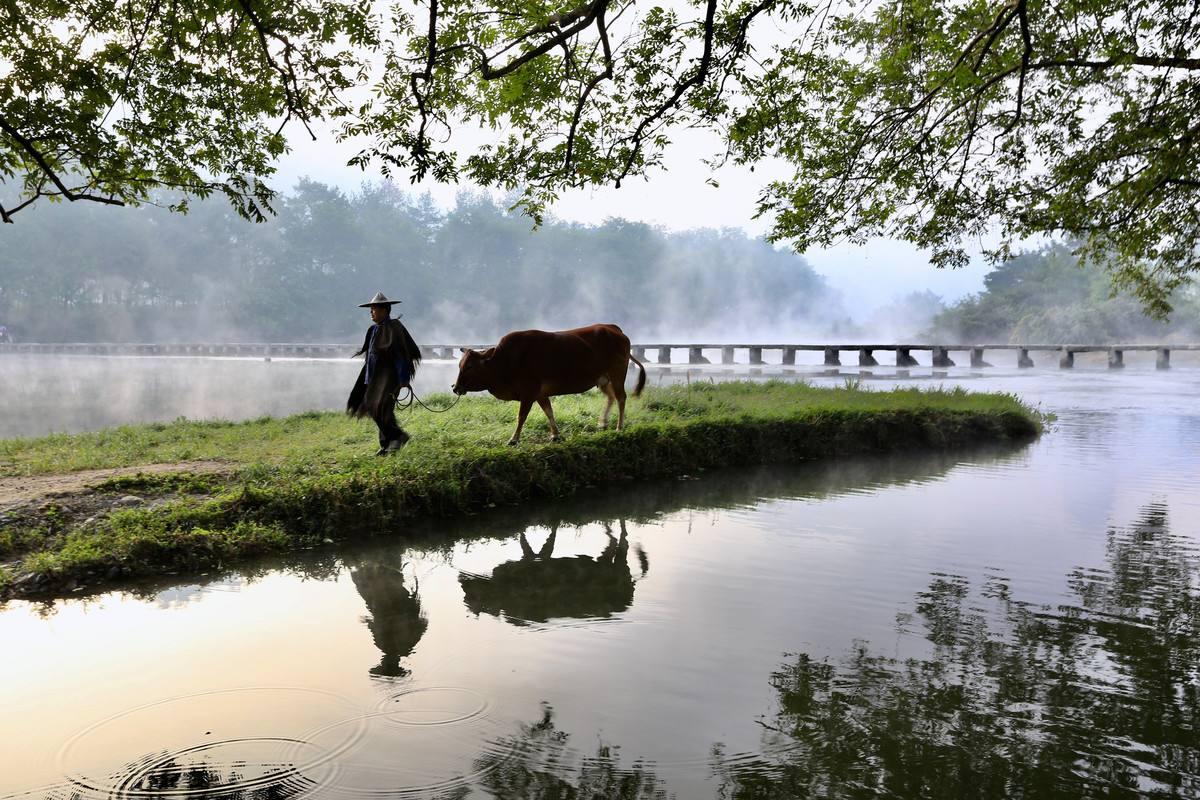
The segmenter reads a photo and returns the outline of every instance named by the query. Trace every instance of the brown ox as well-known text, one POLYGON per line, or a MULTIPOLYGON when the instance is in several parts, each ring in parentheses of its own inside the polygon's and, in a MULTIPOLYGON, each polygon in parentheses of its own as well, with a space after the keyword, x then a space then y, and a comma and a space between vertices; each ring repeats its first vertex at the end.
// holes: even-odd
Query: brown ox
POLYGON ((510 332, 501 338, 497 345, 482 351, 464 349, 453 391, 460 396, 471 391, 487 391, 500 400, 517 400, 520 404, 517 426, 508 444, 517 444, 532 403, 537 402, 548 418, 552 441, 559 437, 549 397, 557 395, 582 393, 596 386, 606 395, 607 401, 600 418, 600 427, 606 427, 610 410, 615 400, 619 408, 618 431, 624 424, 626 393, 624 383, 630 360, 641 370, 633 395, 638 397, 645 384, 645 368, 630 352, 630 341, 618 326, 613 324, 598 324, 586 327, 556 332, 532 330, 510 332))

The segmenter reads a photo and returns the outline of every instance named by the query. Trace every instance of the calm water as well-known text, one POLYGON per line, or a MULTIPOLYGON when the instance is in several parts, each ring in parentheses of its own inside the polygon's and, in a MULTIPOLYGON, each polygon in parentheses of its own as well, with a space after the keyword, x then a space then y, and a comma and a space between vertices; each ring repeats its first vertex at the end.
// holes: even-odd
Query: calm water
MULTIPOLYGON (((49 604, 10 603, 0 611, 0 797, 121 798, 466 798, 1087 797, 1200 797, 1200 370, 1184 366, 1162 374, 1137 364, 1121 372, 1100 369, 913 373, 911 380, 1013 391, 1059 415, 1053 431, 1024 449, 842 461, 791 469, 746 470, 598 491, 571 503, 502 511, 414 531, 403 545, 377 542, 187 583, 49 604)), ((297 366, 294 393, 341 399, 344 364, 297 366)), ((203 384, 211 361, 188 364, 189 379, 203 384)), ((870 385, 890 386, 889 368, 879 368, 870 385)))

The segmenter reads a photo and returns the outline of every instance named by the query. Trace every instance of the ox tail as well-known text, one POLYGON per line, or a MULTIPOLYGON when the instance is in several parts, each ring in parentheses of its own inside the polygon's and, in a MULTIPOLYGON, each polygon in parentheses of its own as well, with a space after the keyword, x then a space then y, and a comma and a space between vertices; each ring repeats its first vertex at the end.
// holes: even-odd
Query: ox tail
POLYGON ((645 387, 646 377, 646 371, 643 364, 635 357, 631 353, 628 358, 639 367, 640 373, 635 387, 633 393, 635 397, 639 396, 645 387))

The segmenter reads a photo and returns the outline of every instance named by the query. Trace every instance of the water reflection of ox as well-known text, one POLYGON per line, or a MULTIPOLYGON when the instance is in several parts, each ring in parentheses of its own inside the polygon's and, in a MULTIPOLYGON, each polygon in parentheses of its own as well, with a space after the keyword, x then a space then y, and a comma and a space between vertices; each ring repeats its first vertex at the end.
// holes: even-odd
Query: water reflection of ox
MULTIPOLYGON (((635 582, 628 565, 629 542, 624 519, 619 521, 619 537, 613 535, 611 524, 603 523, 608 541, 602 552, 595 556, 581 555, 553 557, 558 526, 554 525, 540 550, 534 551, 523 531, 518 535, 523 557, 497 565, 489 577, 463 573, 459 578, 467 607, 475 614, 487 613, 505 619, 515 625, 546 622, 553 618, 605 618, 626 610, 632 605, 635 582)), ((640 547, 636 549, 643 578, 648 570, 648 560, 640 547)))

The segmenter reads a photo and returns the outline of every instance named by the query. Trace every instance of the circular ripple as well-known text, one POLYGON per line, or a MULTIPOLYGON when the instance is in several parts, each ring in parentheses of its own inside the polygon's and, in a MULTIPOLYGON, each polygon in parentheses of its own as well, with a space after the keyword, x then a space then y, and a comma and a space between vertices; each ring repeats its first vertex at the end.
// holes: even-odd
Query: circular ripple
POLYGON ((375 710, 356 720, 337 721, 305 738, 316 746, 345 739, 340 729, 353 723, 366 727, 350 753, 308 774, 318 784, 321 798, 403 798, 434 794, 472 785, 482 776, 510 757, 512 749, 505 736, 509 728, 488 716, 490 703, 476 691, 455 687, 429 687, 400 691, 384 698, 375 710), (337 769, 336 775, 324 771, 337 769))
MULTIPOLYGON (((286 754, 302 741, 285 738, 224 740, 143 759, 114 776, 109 785, 96 785, 76 779, 72 780, 73 795, 131 798, 158 798, 200 796, 214 800, 234 795, 242 797, 247 790, 269 788, 271 796, 285 798, 310 791, 317 785, 289 761, 286 754)), ((328 760, 328 755, 313 751, 308 767, 312 768, 328 760)))
POLYGON ((424 687, 401 691, 384 698, 380 703, 377 715, 392 724, 416 726, 437 726, 463 723, 485 715, 491 705, 487 698, 472 690, 458 687, 424 687))
POLYGON ((344 697, 321 690, 279 687, 220 690, 167 699, 125 711, 91 725, 72 737, 58 754, 58 766, 74 790, 82 797, 181 797, 200 794, 217 798, 251 789, 269 788, 283 798, 307 791, 316 785, 305 773, 329 765, 357 743, 363 733, 362 714, 344 697), (341 720, 338 739, 314 743, 306 732, 328 728, 332 720, 341 720))

